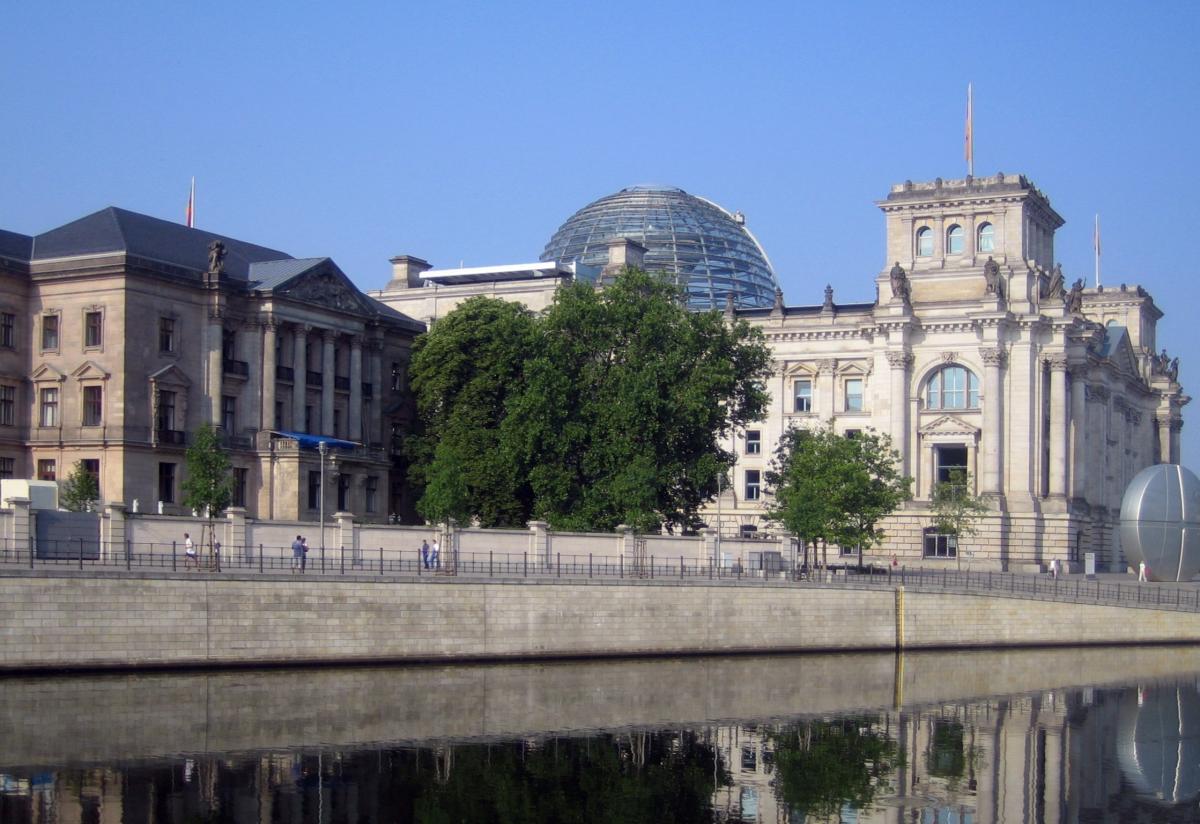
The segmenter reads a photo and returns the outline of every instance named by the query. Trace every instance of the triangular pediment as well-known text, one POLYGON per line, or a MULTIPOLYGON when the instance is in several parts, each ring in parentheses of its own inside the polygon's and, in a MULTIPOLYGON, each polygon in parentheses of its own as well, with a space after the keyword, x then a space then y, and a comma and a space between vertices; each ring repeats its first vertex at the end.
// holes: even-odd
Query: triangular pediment
POLYGON ((150 374, 149 379, 153 382, 161 384, 181 386, 185 387, 190 386, 191 380, 184 371, 174 364, 170 364, 150 374))
POLYGON ((842 376, 866 376, 870 374, 870 367, 868 362, 864 361, 839 361, 838 374, 842 376))
POLYGON ((782 374, 786 377, 796 377, 801 378, 812 377, 816 375, 817 371, 815 363, 808 363, 797 361, 785 362, 782 374))
POLYGON ((78 380, 107 380, 111 373, 106 370, 94 361, 88 360, 71 372, 71 376, 78 380))
POLYGON ((63 372, 53 366, 43 363, 30 375, 29 380, 35 382, 60 381, 65 380, 66 376, 63 372))
POLYGON ((980 432, 978 428, 953 415, 942 415, 922 426, 919 431, 923 437, 937 437, 976 438, 980 432))
POLYGON ((1137 360, 1128 335, 1124 335, 1108 358, 1118 370, 1128 375, 1138 375, 1137 360))
POLYGON ((321 265, 301 273, 294 278, 274 288, 274 293, 289 298, 348 313, 371 315, 375 314, 374 309, 367 299, 332 261, 328 261, 321 265))

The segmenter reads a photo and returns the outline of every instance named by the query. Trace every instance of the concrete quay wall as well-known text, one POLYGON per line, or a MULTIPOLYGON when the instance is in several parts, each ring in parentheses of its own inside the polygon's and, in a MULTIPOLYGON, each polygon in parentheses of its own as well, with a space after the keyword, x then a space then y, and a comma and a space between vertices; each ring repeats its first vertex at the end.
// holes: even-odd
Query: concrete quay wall
POLYGON ((292 664, 327 662, 444 661, 796 651, 998 647, 1080 644, 1187 643, 1200 641, 1200 614, 1000 597, 869 588, 612 581, 469 582, 452 579, 413 581, 350 576, 333 580, 204 575, 31 571, 0 576, 0 670, 292 664))

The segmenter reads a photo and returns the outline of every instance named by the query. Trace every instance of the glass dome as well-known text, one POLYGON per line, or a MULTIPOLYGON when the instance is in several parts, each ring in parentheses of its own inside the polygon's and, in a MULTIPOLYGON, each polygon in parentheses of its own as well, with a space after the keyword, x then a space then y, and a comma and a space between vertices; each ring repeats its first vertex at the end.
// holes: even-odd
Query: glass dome
POLYGON ((608 262, 608 240, 625 236, 646 246, 645 267, 648 271, 666 271, 687 291, 689 307, 696 310, 724 309, 727 294, 732 293, 737 308, 772 307, 778 282, 764 250, 744 224, 742 215, 729 213, 712 202, 673 187, 636 186, 596 200, 575 213, 554 233, 541 256, 542 261, 576 262, 601 268, 608 262))

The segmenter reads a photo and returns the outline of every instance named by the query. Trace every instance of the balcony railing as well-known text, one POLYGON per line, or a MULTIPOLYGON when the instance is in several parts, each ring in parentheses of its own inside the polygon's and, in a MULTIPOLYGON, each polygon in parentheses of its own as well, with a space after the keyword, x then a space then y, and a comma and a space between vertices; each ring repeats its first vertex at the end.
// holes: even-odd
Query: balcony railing
POLYGON ((186 445, 186 432, 177 430, 165 429, 157 429, 157 441, 162 444, 171 445, 186 445))
POLYGON ((223 369, 226 374, 243 377, 248 377, 249 371, 249 365, 247 361, 233 360, 225 360, 223 363, 223 369))
POLYGON ((350 391, 350 379, 347 377, 335 376, 334 381, 334 386, 336 390, 345 391, 350 391))
POLYGON ((306 374, 306 383, 310 386, 323 386, 323 374, 318 371, 308 370, 306 374))
POLYGON ((294 381, 294 368, 280 365, 276 365, 276 374, 277 380, 290 381, 288 382, 294 381))

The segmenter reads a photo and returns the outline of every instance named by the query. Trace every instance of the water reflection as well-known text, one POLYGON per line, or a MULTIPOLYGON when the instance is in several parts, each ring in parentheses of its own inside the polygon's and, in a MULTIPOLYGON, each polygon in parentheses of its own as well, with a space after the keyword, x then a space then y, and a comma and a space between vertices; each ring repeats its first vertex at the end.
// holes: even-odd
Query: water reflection
POLYGON ((851 656, 478 667, 1 680, 6 699, 0 712, 0 822, 511 822, 938 822, 1196 821, 1200 794, 1200 650, 1058 651, 893 657, 851 656), (610 702, 624 703, 629 724, 598 728, 589 724, 612 713, 610 702), (732 677, 737 685, 703 685, 698 676, 732 677), (681 704, 676 695, 707 696, 707 703, 681 704), (484 719, 485 710, 504 707, 501 717, 484 719))

